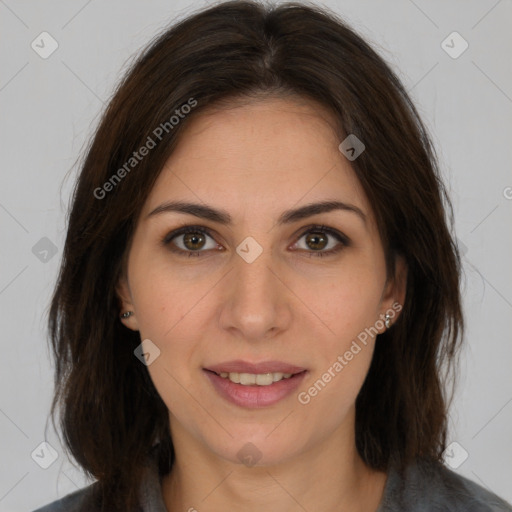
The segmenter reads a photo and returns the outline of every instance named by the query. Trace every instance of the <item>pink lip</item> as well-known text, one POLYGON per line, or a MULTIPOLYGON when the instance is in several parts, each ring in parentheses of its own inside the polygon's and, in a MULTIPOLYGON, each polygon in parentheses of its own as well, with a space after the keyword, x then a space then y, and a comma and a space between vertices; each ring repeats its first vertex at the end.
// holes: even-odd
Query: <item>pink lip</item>
POLYGON ((292 365, 279 361, 267 361, 259 363, 251 363, 241 360, 233 360, 228 362, 220 363, 215 365, 209 366, 205 369, 219 374, 223 372, 230 373, 249 373, 253 374, 274 373, 278 372, 294 374, 302 372, 307 369, 292 365))
MULTIPOLYGON (((203 371, 209 379, 218 394, 231 403, 241 407, 253 409, 270 406, 278 402, 293 393, 299 386, 308 372, 305 370, 299 373, 294 374, 290 378, 279 381, 267 386, 251 385, 245 385, 233 383, 229 379, 221 377, 212 371, 203 369, 203 371)), ((262 371, 254 372, 252 371, 246 373, 269 373, 262 371)), ((282 372, 285 373, 293 373, 291 372, 282 372)))

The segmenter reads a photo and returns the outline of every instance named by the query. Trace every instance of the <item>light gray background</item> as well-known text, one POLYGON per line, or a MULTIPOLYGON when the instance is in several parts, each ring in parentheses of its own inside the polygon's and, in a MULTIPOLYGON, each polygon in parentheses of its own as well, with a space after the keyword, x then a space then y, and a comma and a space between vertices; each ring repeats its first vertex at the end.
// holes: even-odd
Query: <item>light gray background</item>
MULTIPOLYGON (((72 167, 130 57, 167 24, 208 3, 185 1, 28 1, 0 0, 1 65, 0 86, 2 156, 0 166, 0 221, 2 240, 0 275, 0 312, 2 323, 2 351, 0 381, 0 512, 29 511, 89 483, 65 457, 54 433, 49 428, 47 440, 60 454, 56 462, 44 471, 30 456, 45 438, 45 428, 53 386, 52 368, 46 344, 46 309, 57 274, 63 242, 68 195, 77 171, 72 167), (43 30, 51 34, 60 47, 48 58, 43 60, 30 46, 43 30), (45 236, 58 248, 54 257, 33 254, 32 248, 45 236)), ((511 138, 512 88, 511 30, 512 8, 510 0, 448 1, 405 0, 381 1, 334 0, 323 3, 345 17, 353 27, 376 44, 381 54, 398 71, 432 133, 455 206, 457 234, 464 253, 467 347, 462 358, 462 374, 453 409, 450 441, 459 443, 451 460, 460 463, 466 450, 468 457, 456 470, 512 502, 512 378, 510 370, 512 359, 511 326, 512 300, 511 243, 512 211, 511 138), (469 43, 469 48, 455 60, 444 51, 440 43, 455 30, 469 43)))

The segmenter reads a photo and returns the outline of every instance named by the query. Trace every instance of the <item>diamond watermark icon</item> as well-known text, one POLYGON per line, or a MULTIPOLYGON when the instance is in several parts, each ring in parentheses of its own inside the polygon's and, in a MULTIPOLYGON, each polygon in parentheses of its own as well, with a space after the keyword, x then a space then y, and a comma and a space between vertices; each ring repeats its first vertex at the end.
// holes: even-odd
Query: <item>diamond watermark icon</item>
POLYGON ((57 247, 51 240, 46 237, 42 237, 32 248, 32 252, 41 262, 46 263, 57 253, 57 247))
POLYGON ((31 458, 43 469, 49 468, 58 458, 58 452, 47 442, 42 442, 33 450, 31 454, 31 458))
POLYGON ((145 365, 148 366, 154 362, 160 355, 160 350, 157 345, 153 343, 150 339, 145 339, 134 351, 135 356, 145 365))
POLYGON ((238 460, 248 467, 252 467, 260 460, 262 456, 262 452, 252 443, 248 442, 241 448, 237 454, 238 460))
POLYGON ((457 59, 466 51, 469 46, 468 42, 461 36, 462 35, 455 31, 450 34, 443 40, 441 44, 441 48, 453 59, 457 59))
POLYGON ((457 442, 455 441, 448 445, 443 453, 443 459, 445 463, 453 469, 456 469, 462 465, 466 460, 469 456, 468 452, 457 442))
POLYGON ((47 59, 56 51, 59 46, 58 42, 47 32, 43 31, 33 40, 31 44, 31 48, 43 59, 47 59))
POLYGON ((246 238, 237 246, 236 251, 247 263, 251 263, 255 261, 263 251, 263 249, 259 243, 252 237, 250 236, 246 238))
POLYGON ((343 140, 339 145, 338 148, 345 156, 349 161, 353 161, 357 159, 365 150, 365 145, 355 134, 351 134, 343 140))

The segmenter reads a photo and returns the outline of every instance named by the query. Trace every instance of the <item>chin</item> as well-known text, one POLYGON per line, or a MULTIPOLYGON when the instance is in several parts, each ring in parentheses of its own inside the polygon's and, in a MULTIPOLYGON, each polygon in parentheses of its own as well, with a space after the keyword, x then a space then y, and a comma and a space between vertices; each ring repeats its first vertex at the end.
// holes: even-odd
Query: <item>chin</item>
POLYGON ((232 437, 226 436, 226 441, 220 445, 217 438, 215 445, 210 445, 210 449, 220 457, 234 464, 240 464, 247 467, 262 466, 273 466, 284 462, 298 455, 301 450, 302 443, 297 439, 283 431, 280 436, 276 435, 273 437, 275 433, 268 434, 272 429, 262 431, 260 424, 258 433, 241 432, 232 437))

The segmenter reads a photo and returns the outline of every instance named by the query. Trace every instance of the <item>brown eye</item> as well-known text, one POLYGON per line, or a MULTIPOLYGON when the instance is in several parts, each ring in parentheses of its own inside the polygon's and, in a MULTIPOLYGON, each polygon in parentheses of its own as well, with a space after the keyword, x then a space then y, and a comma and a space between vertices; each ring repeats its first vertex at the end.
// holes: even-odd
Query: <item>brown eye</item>
POLYGON ((191 232, 193 233, 187 233, 183 235, 183 244, 187 250, 197 250, 202 249, 205 244, 206 240, 205 236, 201 233, 197 232, 197 233, 191 232))
POLYGON ((344 248, 350 246, 350 240, 343 234, 329 227, 318 225, 320 226, 310 226, 308 231, 304 232, 294 245, 295 247, 305 252, 307 256, 323 257, 336 254, 344 248))
POLYGON ((202 256, 210 250, 216 249, 220 250, 212 235, 205 228, 190 226, 185 226, 168 234, 162 241, 162 245, 169 246, 170 250, 181 255, 194 256, 202 256))
POLYGON ((310 233, 306 235, 306 239, 305 240, 308 247, 314 250, 321 250, 325 248, 328 243, 328 237, 323 233, 314 232, 310 232, 310 233))

